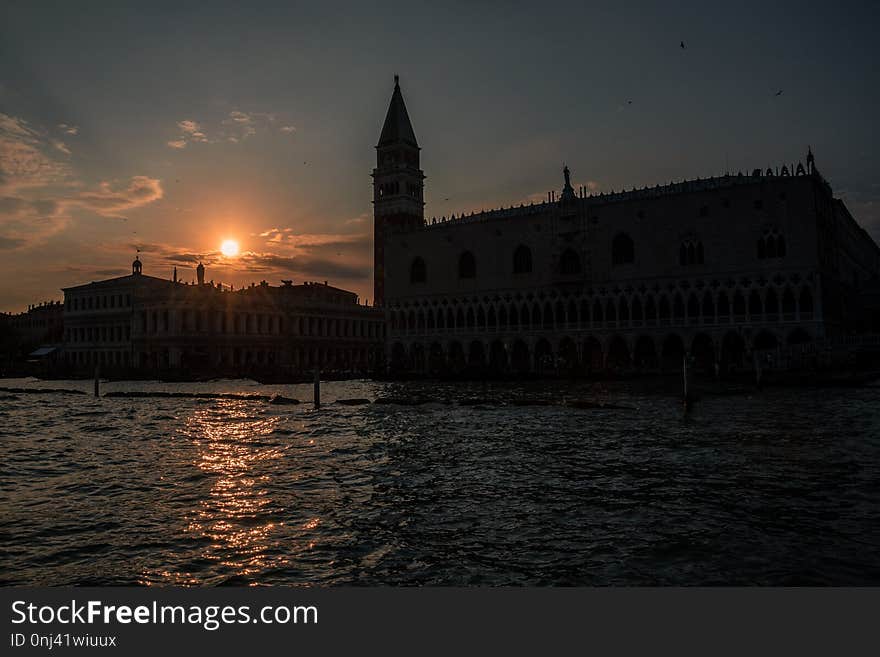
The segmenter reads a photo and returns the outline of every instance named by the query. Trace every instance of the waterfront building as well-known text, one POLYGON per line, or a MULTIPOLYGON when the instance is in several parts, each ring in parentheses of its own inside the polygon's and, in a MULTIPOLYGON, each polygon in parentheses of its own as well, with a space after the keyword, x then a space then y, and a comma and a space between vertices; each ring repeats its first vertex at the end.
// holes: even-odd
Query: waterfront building
POLYGON ((146 275, 139 257, 133 263, 130 275, 64 289, 64 360, 73 371, 88 371, 99 365, 103 370, 122 370, 239 375, 253 373, 300 375, 317 367, 326 373, 365 373, 382 364, 383 318, 380 310, 360 304, 356 294, 324 283, 308 282, 296 285, 289 280, 276 287, 264 281, 236 291, 205 281, 205 267, 200 263, 197 269, 198 283, 193 285, 146 275))
POLYGON ((30 305, 25 312, 4 314, 0 315, 0 321, 6 324, 15 334, 20 343, 26 347, 31 347, 56 343, 60 343, 63 329, 63 307, 61 301, 49 301, 30 305))
POLYGON ((803 163, 609 193, 589 194, 585 187, 575 188, 565 166, 560 193, 550 192, 546 201, 425 220, 424 174, 420 167, 420 150, 397 79, 377 148, 377 165, 373 172, 374 236, 374 296, 385 310, 388 323, 386 358, 392 370, 425 373, 459 372, 466 369, 501 372, 581 372, 680 369, 686 354, 698 368, 717 372, 754 366, 756 354, 779 354, 786 346, 832 339, 858 331, 877 330, 877 294, 880 271, 880 250, 819 172, 811 151, 803 163))
POLYGON ((49 374, 55 366, 62 338, 63 324, 63 307, 61 301, 49 301, 28 306, 26 312, 14 313, 0 313, 0 371, 3 375, 31 373, 49 374))

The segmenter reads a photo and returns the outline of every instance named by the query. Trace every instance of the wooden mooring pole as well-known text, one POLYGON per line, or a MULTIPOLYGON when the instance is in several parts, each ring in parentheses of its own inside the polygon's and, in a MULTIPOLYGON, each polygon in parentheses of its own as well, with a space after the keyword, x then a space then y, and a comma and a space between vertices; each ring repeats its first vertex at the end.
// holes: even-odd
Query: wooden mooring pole
POLYGON ((320 408, 320 372, 318 368, 315 368, 314 373, 314 409, 320 408))
POLYGON ((99 365, 96 364, 94 372, 94 395, 96 398, 100 396, 100 370, 99 365))

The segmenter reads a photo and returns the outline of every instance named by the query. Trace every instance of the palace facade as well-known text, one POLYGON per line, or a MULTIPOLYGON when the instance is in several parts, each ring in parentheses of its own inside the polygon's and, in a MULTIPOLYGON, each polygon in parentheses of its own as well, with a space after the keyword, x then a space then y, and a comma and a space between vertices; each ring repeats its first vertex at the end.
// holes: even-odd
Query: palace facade
POLYGON ((589 194, 585 188, 574 189, 565 167, 562 189, 544 202, 428 220, 424 216, 424 180, 419 149, 397 80, 378 144, 374 180, 375 300, 384 307, 388 324, 386 359, 392 370, 431 374, 466 370, 505 372, 581 372, 679 369, 686 354, 698 367, 717 372, 751 367, 756 354, 781 353, 782 348, 878 328, 876 303, 880 277, 880 250, 818 171, 812 151, 802 163, 615 193, 589 194))
POLYGON ((326 374, 364 374, 381 365, 384 323, 381 311, 359 304, 357 294, 322 283, 269 285, 265 282, 235 291, 205 281, 205 267, 199 263, 196 285, 145 275, 139 258, 134 261, 130 275, 64 289, 64 361, 72 371, 88 373, 100 366, 102 372, 135 370, 146 373, 171 372, 235 376, 248 374, 301 375, 319 367, 326 374))

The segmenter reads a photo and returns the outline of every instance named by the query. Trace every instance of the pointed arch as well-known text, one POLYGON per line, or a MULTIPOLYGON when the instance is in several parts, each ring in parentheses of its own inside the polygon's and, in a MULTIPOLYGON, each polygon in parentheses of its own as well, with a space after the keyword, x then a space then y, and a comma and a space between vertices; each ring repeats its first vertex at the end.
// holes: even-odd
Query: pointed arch
POLYGON ((758 317, 763 315, 763 304, 760 295, 756 289, 752 289, 749 295, 748 312, 750 317, 758 317))
POLYGON ((612 245, 612 265, 622 265, 634 262, 634 243, 631 237, 625 233, 619 233, 613 238, 612 245))
POLYGON ((657 307, 653 295, 649 295, 645 301, 645 321, 647 325, 652 325, 656 324, 657 318, 657 307))
POLYGON ((809 286, 804 286, 801 291, 799 299, 799 308, 801 317, 811 317, 813 313, 813 296, 809 286))
POLYGON ((632 298, 631 304, 632 308, 631 313, 632 321, 638 325, 644 321, 644 316, 642 300, 640 296, 637 295, 632 298))
POLYGON ((681 293, 676 293, 674 297, 673 308, 673 312, 675 320, 682 320, 685 316, 685 305, 681 293))
POLYGON ((585 327, 589 325, 590 317, 590 306, 589 302, 587 298, 582 298, 580 304, 580 326, 585 327))
POLYGON ((615 300, 613 297, 609 297, 606 301, 605 306, 605 319, 606 323, 615 323, 617 320, 617 310, 615 300))
POLYGON ((410 283, 413 284, 425 283, 427 278, 426 265, 425 261, 422 257, 418 256, 412 260, 410 267, 410 283))
POLYGON ((458 265, 458 275, 459 279, 474 279, 476 276, 476 261, 472 251, 465 251, 459 256, 458 265))
POLYGON ((555 322, 557 327, 560 327, 566 324, 565 305, 561 299, 556 301, 555 308, 555 322))
POLYGON ((531 249, 525 245, 521 244, 514 250, 513 261, 513 274, 520 274, 531 273, 533 266, 531 249))
POLYGON ((687 311, 688 320, 692 322, 698 321, 700 314, 700 304, 696 293, 692 292, 691 293, 688 298, 687 311))
POLYGON ((775 289, 769 288, 767 291, 765 296, 764 309, 765 314, 768 320, 773 321, 778 320, 779 308, 778 297, 775 289))
POLYGON ((662 295, 659 302, 658 309, 658 317, 660 321, 668 321, 671 315, 669 301, 667 295, 662 295))
POLYGON ((714 322, 715 316, 715 304, 711 292, 706 291, 703 296, 701 309, 701 313, 704 323, 710 323, 714 322))
POLYGON ((746 313, 746 307, 745 298, 740 290, 736 290, 734 294, 733 301, 733 314, 737 316, 744 316, 746 313))
POLYGON ((581 261, 580 257, 576 251, 570 248, 564 251, 560 257, 560 273, 563 275, 576 275, 581 273, 581 261))
POLYGON ((628 301, 625 295, 621 295, 618 300, 618 318, 621 323, 629 322, 630 315, 628 301))
POLYGON ((786 286, 782 298, 782 310, 783 314, 793 316, 796 311, 796 305, 795 296, 791 286, 786 286))

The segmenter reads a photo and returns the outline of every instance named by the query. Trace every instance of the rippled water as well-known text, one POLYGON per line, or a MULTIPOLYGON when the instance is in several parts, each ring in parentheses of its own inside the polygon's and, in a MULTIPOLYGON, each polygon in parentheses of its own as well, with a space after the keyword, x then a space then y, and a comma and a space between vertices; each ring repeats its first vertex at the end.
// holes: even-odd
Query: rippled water
MULTIPOLYGON (((759 394, 707 396, 687 418, 672 395, 652 394, 627 385, 548 383, 485 385, 350 382, 323 384, 324 407, 272 405, 256 401, 162 398, 138 399, 0 393, 0 584, 123 584, 464 584, 880 584, 880 389, 830 390, 768 390, 759 394), (633 408, 582 410, 559 406, 514 406, 493 403, 520 396, 604 400, 633 408), (419 406, 335 404, 334 398, 431 395, 437 402, 419 406), (490 403, 465 406, 447 402, 469 397, 487 398, 490 403)), ((312 386, 260 386, 244 380, 205 384, 111 383, 104 390, 156 390, 273 393, 309 400, 312 386)), ((90 389, 90 382, 5 381, 1 385, 90 389)))

